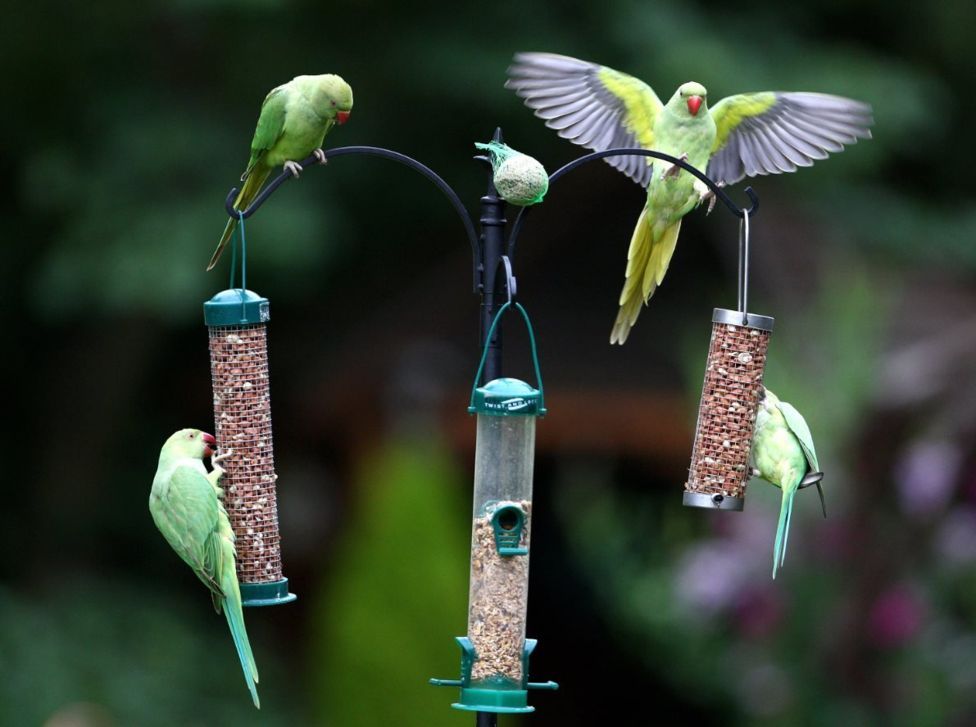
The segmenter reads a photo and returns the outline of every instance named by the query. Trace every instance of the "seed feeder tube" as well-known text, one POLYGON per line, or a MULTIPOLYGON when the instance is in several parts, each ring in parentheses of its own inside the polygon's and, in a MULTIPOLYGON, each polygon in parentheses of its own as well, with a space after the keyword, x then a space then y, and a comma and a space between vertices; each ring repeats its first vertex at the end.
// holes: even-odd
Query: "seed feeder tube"
POLYGON ((267 339, 267 323, 270 317, 269 300, 241 287, 221 291, 204 305, 204 319, 208 328, 214 401, 215 433, 219 449, 230 454, 222 463, 225 473, 221 482, 224 493, 223 502, 236 536, 237 570, 243 606, 265 606, 287 603, 295 600, 282 573, 271 423, 267 339))
POLYGON ((774 322, 774 318, 747 313, 749 230, 749 215, 746 211, 740 231, 739 246, 739 310, 715 308, 712 319, 712 329, 689 473, 683 497, 684 506, 740 511, 744 508, 746 486, 751 475, 750 456, 756 416, 763 393, 763 378, 769 341, 774 322))
MULTIPOLYGON (((477 388, 487 355, 483 355, 476 378, 468 411, 477 416, 469 602, 467 635, 456 639, 462 650, 461 680, 430 680, 435 685, 461 687, 460 700, 452 705, 456 709, 479 712, 522 713, 535 711, 527 702, 528 689, 557 689, 555 682, 534 683, 528 681, 528 661, 538 641, 525 638, 527 607, 536 419, 546 413, 534 338, 528 316, 520 304, 514 303, 528 326, 538 388, 516 378, 497 378, 477 388)), ((502 314, 513 304, 509 301, 500 308, 486 339, 490 340, 502 314)))

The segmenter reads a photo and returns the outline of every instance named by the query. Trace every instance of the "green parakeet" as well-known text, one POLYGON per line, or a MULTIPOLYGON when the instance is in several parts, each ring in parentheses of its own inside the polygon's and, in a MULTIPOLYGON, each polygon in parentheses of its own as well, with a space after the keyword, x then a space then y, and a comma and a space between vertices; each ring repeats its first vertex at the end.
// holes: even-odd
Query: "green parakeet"
MULTIPOLYGON (((770 391, 764 388, 764 395, 757 413, 751 456, 754 474, 782 489, 782 500, 774 546, 774 555, 772 577, 776 577, 777 568, 784 564, 794 498, 797 491, 808 474, 820 471, 811 432, 803 416, 789 403, 781 401, 770 391)), ((825 518, 826 512, 824 496, 821 484, 816 482, 825 518)))
POLYGON ((241 599, 235 564, 235 536, 222 502, 223 490, 217 485, 224 470, 217 464, 226 454, 212 459, 213 470, 208 474, 202 459, 213 455, 216 441, 213 436, 196 429, 183 429, 170 436, 163 445, 149 500, 149 508, 156 525, 170 545, 210 590, 215 610, 225 615, 254 705, 260 707, 256 686, 259 679, 244 623, 241 599))
MULTIPOLYGON (((273 89, 264 100, 251 144, 250 160, 241 178, 244 183, 234 203, 234 209, 244 210, 256 198, 272 170, 280 165, 297 177, 301 170, 298 162, 313 153, 324 163, 326 159, 321 148, 326 135, 335 124, 344 124, 349 118, 353 104, 353 95, 350 87, 341 77, 331 74, 298 76, 288 82, 273 89)), ((207 267, 208 271, 214 268, 232 236, 239 221, 232 218, 227 223, 218 245, 207 267)))
MULTIPOLYGON (((698 82, 683 83, 665 105, 645 82, 607 67, 565 56, 546 53, 516 53, 505 87, 513 89, 534 112, 562 137, 595 151, 621 147, 636 147, 663 152, 687 161, 723 186, 751 176, 794 171, 870 135, 871 106, 842 97, 816 93, 776 92, 745 93, 724 98, 709 110, 706 89, 698 82)), ((663 279, 673 253, 683 217, 710 194, 705 184, 669 163, 639 156, 616 156, 604 160, 647 188, 647 200, 632 236, 618 315, 609 341, 623 344, 644 305, 663 279)))

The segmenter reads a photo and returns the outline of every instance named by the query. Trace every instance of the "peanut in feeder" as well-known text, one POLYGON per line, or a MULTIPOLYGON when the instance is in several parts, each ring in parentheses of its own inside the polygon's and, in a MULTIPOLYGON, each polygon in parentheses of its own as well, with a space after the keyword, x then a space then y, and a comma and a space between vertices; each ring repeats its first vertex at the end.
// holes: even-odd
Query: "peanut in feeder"
POLYGON ((271 420, 267 338, 267 323, 270 316, 268 300, 249 290, 233 288, 220 292, 204 305, 205 322, 208 327, 214 401, 215 433, 220 450, 230 454, 223 462, 224 505, 236 536, 237 567, 244 606, 261 606, 287 603, 295 599, 282 572, 271 420))

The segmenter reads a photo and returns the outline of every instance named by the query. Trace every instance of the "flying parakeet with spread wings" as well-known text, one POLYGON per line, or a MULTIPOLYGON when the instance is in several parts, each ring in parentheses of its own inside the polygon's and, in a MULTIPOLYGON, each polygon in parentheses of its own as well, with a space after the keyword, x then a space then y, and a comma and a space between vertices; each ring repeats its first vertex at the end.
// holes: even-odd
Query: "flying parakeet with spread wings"
MULTIPOLYGON (((809 428, 803 416, 789 403, 781 401, 770 391, 764 388, 764 397, 757 412, 751 458, 756 475, 782 489, 782 502, 774 546, 773 579, 777 569, 784 564, 794 497, 807 475, 813 473, 820 474, 815 448, 809 428)), ((816 482, 825 518, 826 508, 821 483, 816 482)))
MULTIPOLYGON (((234 203, 234 209, 245 210, 259 193, 272 170, 280 165, 297 177, 301 170, 299 161, 314 153, 321 163, 327 161, 321 148, 325 137, 335 124, 341 125, 348 120, 353 104, 352 88, 340 77, 332 74, 298 76, 290 81, 273 89, 264 100, 251 145, 250 160, 241 178, 244 183, 234 203)), ((207 267, 208 271, 214 268, 236 229, 239 220, 233 218, 228 221, 218 245, 207 267)))
POLYGON ((212 459, 213 469, 209 474, 203 463, 204 458, 213 455, 216 441, 213 436, 196 429, 183 429, 170 436, 162 447, 149 501, 149 508, 156 525, 170 545, 210 590, 215 610, 225 615, 254 705, 261 708, 256 688, 259 677, 245 628, 241 599, 235 564, 235 537, 222 502, 223 490, 217 485, 224 471, 217 463, 230 452, 212 459))
MULTIPOLYGON (((794 171, 871 135, 872 113, 870 105, 838 96, 801 92, 764 92, 740 94, 724 98, 709 110, 705 86, 695 82, 683 83, 665 105, 645 82, 605 66, 551 53, 517 53, 508 71, 506 87, 514 90, 534 112, 562 137, 595 151, 626 147, 660 151, 685 160, 722 185, 733 184, 744 177, 794 171)), ((669 163, 640 156, 616 156, 604 160, 647 189, 647 201, 632 236, 618 315, 609 341, 623 344, 644 305, 663 279, 673 253, 683 216, 700 204, 710 191, 700 180, 669 163)))

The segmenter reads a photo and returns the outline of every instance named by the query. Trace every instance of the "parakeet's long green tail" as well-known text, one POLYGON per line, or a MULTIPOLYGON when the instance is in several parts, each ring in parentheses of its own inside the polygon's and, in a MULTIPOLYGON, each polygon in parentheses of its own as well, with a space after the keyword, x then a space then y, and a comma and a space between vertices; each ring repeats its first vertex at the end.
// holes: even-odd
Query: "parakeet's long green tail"
POLYGON ((774 547, 774 558, 772 576, 775 580, 777 569, 785 563, 785 558, 794 499, 796 492, 796 488, 786 490, 784 488, 782 499, 781 508, 775 540, 774 547))
MULTIPOLYGON (((260 708, 260 702, 256 687, 259 680, 258 672, 249 642, 244 622, 239 586, 235 573, 231 572, 229 576, 222 580, 222 589, 226 595, 222 605, 228 624, 241 664, 245 679, 255 707, 260 708)), ((235 567, 231 560, 231 568, 235 567)))
POLYGON ((681 224, 680 219, 657 235, 647 217, 646 206, 637 221, 628 252, 628 261, 625 277, 625 283, 619 299, 620 308, 611 333, 610 343, 624 344, 640 312, 641 307, 651 296, 663 279, 674 251, 681 224))
MULTIPOLYGON (((234 203, 234 209, 239 210, 247 208, 258 195, 271 171, 269 167, 260 166, 254 168, 246 178, 243 186, 234 203)), ((207 271, 213 270, 231 239, 238 224, 238 219, 230 218, 227 223, 220 240, 207 267, 207 271)))

